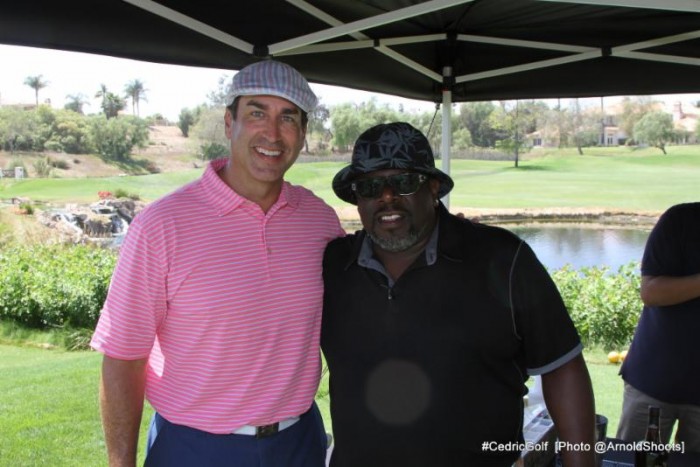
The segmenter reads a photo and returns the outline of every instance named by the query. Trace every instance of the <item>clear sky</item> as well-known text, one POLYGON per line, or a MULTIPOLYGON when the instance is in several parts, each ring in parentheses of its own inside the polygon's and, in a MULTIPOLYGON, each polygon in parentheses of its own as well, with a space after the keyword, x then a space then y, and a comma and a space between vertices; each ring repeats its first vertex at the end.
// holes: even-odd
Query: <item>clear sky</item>
MULTIPOLYGON (((84 109, 87 114, 100 112, 100 100, 93 97, 103 83, 107 86, 107 90, 123 96, 125 85, 136 78, 145 84, 147 102, 140 102, 140 116, 147 116, 158 112, 175 123, 182 108, 191 108, 206 102, 208 93, 217 90, 220 77, 226 76, 229 81, 235 71, 157 64, 89 54, 4 45, 0 45, 0 104, 35 103, 34 89, 24 84, 25 79, 30 76, 42 75, 49 85, 38 93, 40 101, 50 100, 53 108, 63 108, 67 95, 83 94, 91 103, 84 109)), ((436 106, 432 103, 312 83, 313 90, 327 106, 348 102, 362 102, 374 97, 380 102, 396 106, 400 104, 408 111, 432 111, 436 106)), ((678 100, 688 103, 700 100, 700 93, 691 95, 657 96, 668 103, 678 100)), ((600 105, 600 99, 588 99, 590 105, 600 105)), ((605 104, 616 102, 616 97, 605 98, 605 104)))
MULTIPOLYGON (((88 113, 100 112, 100 100, 93 98, 103 82, 108 90, 123 96, 125 85, 136 78, 145 84, 147 102, 140 102, 140 116, 147 116, 159 112, 171 121, 176 121, 182 108, 191 108, 206 102, 208 93, 217 90, 220 77, 226 76, 228 81, 236 71, 157 64, 90 54, 4 45, 0 45, 0 104, 35 103, 34 90, 23 83, 27 77, 41 75, 49 84, 38 93, 41 102, 50 99, 53 107, 62 108, 66 102, 66 95, 84 94, 91 103, 83 109, 88 113)), ((434 104, 385 95, 311 83, 312 88, 326 105, 334 105, 346 102, 358 102, 367 101, 374 96, 380 102, 395 105, 402 103, 407 110, 423 110, 434 109, 434 104)))

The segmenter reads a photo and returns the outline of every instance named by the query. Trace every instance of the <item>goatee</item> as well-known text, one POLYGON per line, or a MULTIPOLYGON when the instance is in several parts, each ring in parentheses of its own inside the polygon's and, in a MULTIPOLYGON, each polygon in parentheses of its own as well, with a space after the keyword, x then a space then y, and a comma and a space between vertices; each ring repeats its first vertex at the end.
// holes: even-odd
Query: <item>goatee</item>
POLYGON ((401 252, 407 250, 418 243, 430 226, 426 224, 419 231, 412 226, 409 230, 408 233, 402 236, 397 236, 381 237, 368 230, 367 234, 376 246, 385 251, 395 253, 401 252))

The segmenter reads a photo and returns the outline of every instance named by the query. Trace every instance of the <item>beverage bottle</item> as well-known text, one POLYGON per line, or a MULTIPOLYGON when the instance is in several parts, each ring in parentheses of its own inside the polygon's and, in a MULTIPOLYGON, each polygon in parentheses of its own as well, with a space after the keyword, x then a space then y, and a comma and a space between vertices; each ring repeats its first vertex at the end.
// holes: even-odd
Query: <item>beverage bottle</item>
POLYGON ((660 408, 655 406, 649 406, 647 430, 646 429, 645 441, 639 445, 638 449, 635 450, 635 467, 667 467, 668 454, 661 441, 660 430, 660 408))

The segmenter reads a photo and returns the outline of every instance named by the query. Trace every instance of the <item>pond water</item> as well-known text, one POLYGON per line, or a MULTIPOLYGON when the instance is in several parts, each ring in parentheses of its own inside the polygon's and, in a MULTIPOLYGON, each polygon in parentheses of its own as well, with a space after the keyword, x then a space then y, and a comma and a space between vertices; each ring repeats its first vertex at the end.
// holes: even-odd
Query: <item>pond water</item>
POLYGON ((522 226, 510 224, 501 226, 515 233, 527 242, 535 252, 542 263, 550 270, 558 269, 568 264, 577 269, 583 267, 600 266, 607 265, 613 273, 621 266, 633 261, 641 261, 645 245, 650 229, 612 227, 575 224, 548 224, 526 225, 522 226))
MULTIPOLYGON (((541 262, 551 271, 568 264, 575 268, 608 266, 611 272, 616 272, 620 266, 625 265, 633 261, 640 262, 652 225, 628 227, 581 223, 576 224, 556 223, 516 224, 510 223, 499 226, 515 233, 529 244, 541 262)), ((344 227, 349 234, 361 228, 360 222, 348 222, 344 227)))

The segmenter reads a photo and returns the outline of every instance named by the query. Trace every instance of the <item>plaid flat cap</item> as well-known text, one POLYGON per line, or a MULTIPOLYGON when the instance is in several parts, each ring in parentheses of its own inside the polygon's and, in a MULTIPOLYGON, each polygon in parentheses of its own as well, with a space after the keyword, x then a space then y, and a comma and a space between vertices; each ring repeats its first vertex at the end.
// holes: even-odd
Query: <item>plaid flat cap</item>
POLYGON ((317 103, 317 98, 311 89, 306 79, 294 68, 284 63, 272 60, 264 60, 247 66, 235 74, 227 98, 227 105, 231 105, 236 97, 240 96, 261 95, 270 95, 284 98, 298 106, 302 110, 307 113, 314 109, 317 103))

